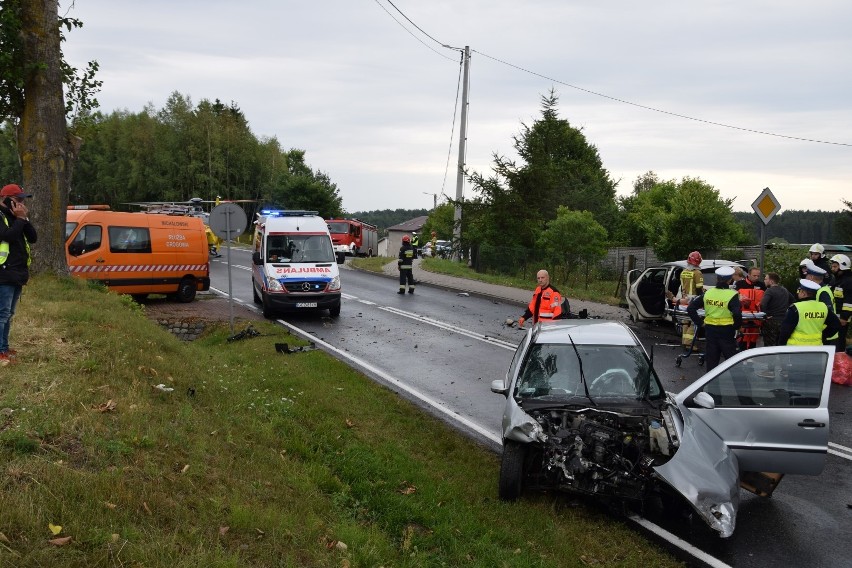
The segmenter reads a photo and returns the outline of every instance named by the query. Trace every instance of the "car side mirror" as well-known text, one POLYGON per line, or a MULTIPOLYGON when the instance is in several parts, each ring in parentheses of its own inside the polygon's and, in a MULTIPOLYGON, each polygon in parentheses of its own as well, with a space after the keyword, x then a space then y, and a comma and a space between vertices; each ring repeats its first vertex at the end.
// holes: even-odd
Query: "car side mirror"
POLYGON ((715 402, 710 394, 705 392, 701 392, 696 394, 693 400, 695 404, 703 408, 708 409, 715 409, 715 402))
POLYGON ((83 251, 83 247, 82 243, 72 243, 68 245, 68 251, 71 256, 80 256, 83 251))
POLYGON ((500 379, 492 380, 491 387, 491 391, 496 394, 500 394, 508 398, 508 389, 505 385, 504 381, 500 379))
POLYGON ((263 262, 261 256, 259 252, 255 251, 252 255, 252 260, 255 265, 259 265, 263 264, 263 262))

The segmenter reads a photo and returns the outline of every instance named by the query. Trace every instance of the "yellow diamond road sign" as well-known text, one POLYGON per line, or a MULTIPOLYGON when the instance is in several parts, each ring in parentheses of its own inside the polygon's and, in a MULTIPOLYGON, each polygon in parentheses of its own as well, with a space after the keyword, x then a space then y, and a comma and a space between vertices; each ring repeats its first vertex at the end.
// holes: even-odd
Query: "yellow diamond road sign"
POLYGON ((766 226, 778 211, 780 211, 781 205, 772 193, 770 189, 766 187, 752 204, 752 208, 766 226))

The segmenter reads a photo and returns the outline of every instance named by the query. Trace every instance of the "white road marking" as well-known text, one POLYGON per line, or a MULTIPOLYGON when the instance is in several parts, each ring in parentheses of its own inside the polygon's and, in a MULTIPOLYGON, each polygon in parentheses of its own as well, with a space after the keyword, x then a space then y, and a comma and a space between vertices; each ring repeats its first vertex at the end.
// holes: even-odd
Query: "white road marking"
POLYGON ((414 313, 391 307, 379 306, 379 309, 418 321, 474 339, 488 343, 508 350, 515 351, 518 345, 509 342, 465 329, 414 313))
POLYGON ((834 455, 841 457, 848 460, 852 461, 852 449, 835 443, 829 442, 828 445, 828 453, 834 455), (839 449, 840 451, 836 450, 835 448, 839 449))
POLYGON ((731 566, 697 548, 686 541, 645 519, 636 515, 632 515, 627 518, 639 525, 689 554, 712 568, 731 568, 731 566))

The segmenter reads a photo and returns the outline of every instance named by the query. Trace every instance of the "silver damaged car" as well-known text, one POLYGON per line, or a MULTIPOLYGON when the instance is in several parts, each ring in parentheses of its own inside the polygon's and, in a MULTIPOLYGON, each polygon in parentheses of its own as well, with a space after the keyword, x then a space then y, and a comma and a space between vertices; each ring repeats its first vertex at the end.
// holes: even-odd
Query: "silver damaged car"
POLYGON ((566 491, 638 506, 641 512, 648 504, 686 501, 721 538, 734 533, 740 487, 768 498, 785 474, 819 475, 823 469, 828 447, 829 423, 828 403, 833 347, 763 347, 740 352, 676 395, 665 392, 639 339, 623 323, 597 320, 573 320, 535 325, 518 346, 504 380, 494 380, 490 390, 507 397, 502 424, 503 449, 498 491, 502 500, 516 500, 526 488, 566 491))

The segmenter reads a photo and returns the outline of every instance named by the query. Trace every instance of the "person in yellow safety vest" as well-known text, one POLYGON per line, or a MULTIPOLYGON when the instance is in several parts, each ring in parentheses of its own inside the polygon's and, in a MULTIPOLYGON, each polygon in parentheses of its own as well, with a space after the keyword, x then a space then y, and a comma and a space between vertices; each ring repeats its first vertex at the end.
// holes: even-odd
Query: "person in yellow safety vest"
POLYGON ((518 326, 522 329, 526 320, 532 318, 533 324, 543 321, 549 321, 557 319, 562 319, 568 316, 569 310, 566 302, 563 308, 564 300, 560 292, 555 288, 550 285, 550 280, 549 273, 545 270, 540 270, 537 274, 537 281, 538 285, 528 306, 524 313, 519 317, 518 326))
POLYGON ((17 184, 9 184, 0 189, 0 214, 4 223, 0 223, 0 366, 9 365, 17 355, 17 351, 9 346, 9 337, 11 322, 21 295, 23 286, 27 284, 29 277, 29 267, 32 261, 30 244, 37 242, 37 232, 28 218, 28 209, 23 200, 33 196, 25 193, 17 184))
POLYGON ((816 294, 820 287, 817 283, 803 278, 797 291, 799 301, 790 307, 781 326, 779 337, 779 345, 791 345, 816 346, 823 345, 827 338, 837 333, 840 328, 839 318, 823 303, 816 299, 816 294))
MULTIPOLYGON (((697 251, 693 251, 688 255, 687 262, 687 268, 682 271, 680 275, 680 288, 677 299, 673 297, 669 299, 674 303, 674 308, 677 309, 681 306, 687 306, 691 300, 703 292, 704 280, 700 265, 703 260, 701 254, 697 251)), ((684 348, 688 350, 692 346, 697 328, 688 321, 681 323, 682 333, 682 339, 681 343, 684 348)))
POLYGON ((708 371, 718 366, 722 354, 727 359, 733 356, 737 352, 736 335, 742 324, 742 318, 740 300, 737 292, 729 287, 734 271, 732 267, 726 266, 716 269, 717 284, 690 302, 687 312, 696 326, 701 326, 701 319, 698 310, 703 308, 705 312, 704 319, 704 325, 706 345, 705 350, 705 359, 708 371))
MULTIPOLYGON (((825 304, 831 312, 835 313, 835 305, 833 292, 831 287, 826 284, 826 271, 812 262, 806 265, 806 279, 814 282, 820 286, 815 295, 815 299, 825 304)), ((835 346, 838 338, 837 332, 835 334, 827 338, 823 344, 835 346)))

